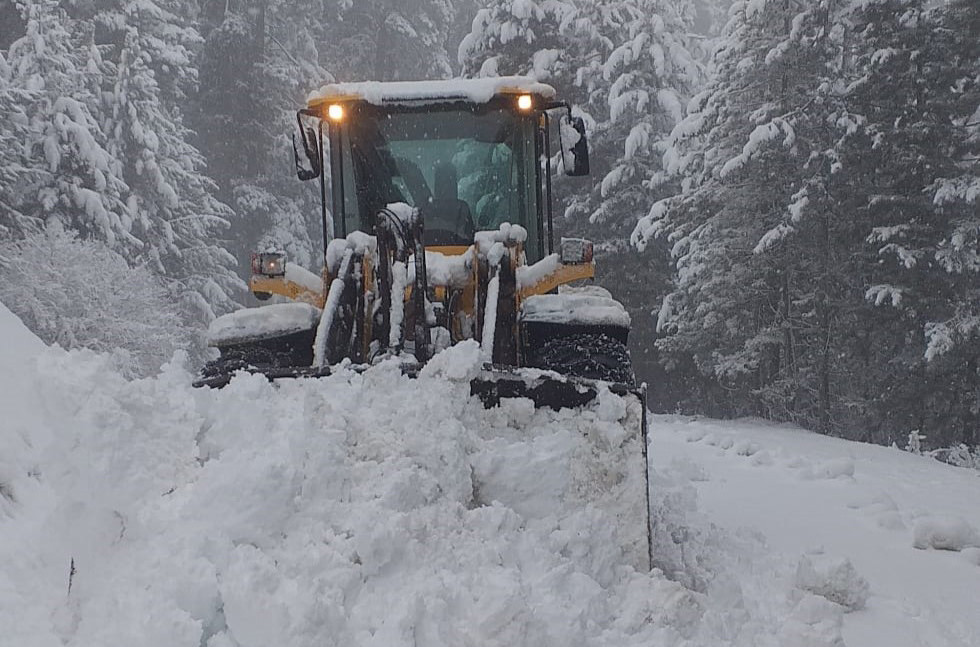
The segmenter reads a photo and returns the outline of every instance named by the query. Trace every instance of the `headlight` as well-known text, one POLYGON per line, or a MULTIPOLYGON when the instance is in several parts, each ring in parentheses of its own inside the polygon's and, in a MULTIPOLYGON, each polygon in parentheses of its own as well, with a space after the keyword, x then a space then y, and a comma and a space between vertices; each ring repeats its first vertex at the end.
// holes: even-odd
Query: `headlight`
POLYGON ((253 275, 272 277, 285 276, 286 258, 285 253, 253 253, 251 261, 253 275))
POLYGON ((563 264, 581 264, 593 262, 593 242, 585 239, 577 238, 566 238, 562 237, 560 245, 560 259, 563 264))

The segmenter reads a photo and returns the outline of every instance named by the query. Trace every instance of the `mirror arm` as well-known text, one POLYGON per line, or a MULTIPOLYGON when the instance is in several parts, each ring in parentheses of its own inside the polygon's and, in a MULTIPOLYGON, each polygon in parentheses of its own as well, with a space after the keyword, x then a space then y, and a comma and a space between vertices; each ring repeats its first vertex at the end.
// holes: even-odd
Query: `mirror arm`
POLYGON ((552 184, 551 171, 551 147, 550 128, 551 126, 549 114, 545 111, 544 116, 544 146, 546 195, 545 199, 546 203, 548 235, 548 253, 552 254, 554 250, 553 206, 552 184))
POLYGON ((323 121, 321 120, 317 129, 319 142, 318 149, 320 177, 321 217, 323 240, 323 250, 325 255, 332 232, 328 231, 328 211, 326 202, 327 198, 326 179, 326 166, 324 158, 325 150, 323 144, 323 121))

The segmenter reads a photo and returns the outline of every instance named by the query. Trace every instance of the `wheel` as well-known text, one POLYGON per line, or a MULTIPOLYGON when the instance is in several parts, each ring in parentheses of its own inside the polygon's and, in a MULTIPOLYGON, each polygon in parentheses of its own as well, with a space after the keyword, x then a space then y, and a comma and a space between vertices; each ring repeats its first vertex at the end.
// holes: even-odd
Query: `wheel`
POLYGON ((527 366, 555 371, 564 375, 634 385, 635 381, 628 350, 626 344, 605 334, 597 333, 578 333, 553 337, 543 342, 539 348, 529 350, 527 354, 527 366))

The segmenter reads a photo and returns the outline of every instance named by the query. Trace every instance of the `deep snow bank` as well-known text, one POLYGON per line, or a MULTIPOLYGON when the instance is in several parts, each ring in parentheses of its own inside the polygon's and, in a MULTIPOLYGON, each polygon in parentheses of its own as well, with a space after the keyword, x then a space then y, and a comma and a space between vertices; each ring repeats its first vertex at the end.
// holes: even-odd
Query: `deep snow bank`
POLYGON ((697 508, 691 483, 701 472, 692 462, 653 476, 658 564, 669 571, 638 572, 630 566, 628 523, 615 499, 627 496, 615 451, 583 452, 581 448, 621 448, 630 411, 624 401, 608 392, 584 410, 551 412, 517 399, 489 412, 468 395, 467 376, 480 353, 465 345, 437 357, 418 380, 405 380, 394 365, 381 365, 364 374, 342 371, 327 379, 286 381, 273 385, 256 376, 239 376, 223 391, 193 390, 190 375, 174 361, 156 378, 126 382, 113 371, 110 360, 94 354, 41 348, 13 319, 0 320, 0 338, 18 340, 25 352, 0 354, 0 375, 15 375, 0 392, 3 423, 5 501, 0 526, 0 646, 189 647, 471 645, 596 646, 841 645, 841 610, 821 597, 799 590, 791 566, 770 560, 765 545, 751 533, 719 531, 697 508))
POLYGON ((11 513, 11 505, 14 498, 13 483, 15 475, 24 473, 28 467, 23 461, 33 434, 40 426, 39 410, 40 402, 36 395, 39 387, 35 383, 34 365, 37 357, 45 348, 44 344, 25 327, 7 308, 0 304, 0 392, 3 406, 0 410, 0 499, 0 519, 11 513))
MULTIPOLYGON (((127 381, 115 375, 106 357, 41 348, 36 359, 26 358, 32 420, 7 479, 14 495, 0 524, 0 619, 4 645, 264 646, 269 645, 585 645, 672 644, 693 633, 702 608, 695 594, 659 575, 637 572, 629 564, 616 510, 583 503, 584 489, 608 477, 615 486, 618 461, 584 463, 601 469, 583 474, 566 459, 587 435, 608 448, 623 442, 624 402, 607 392, 587 411, 535 411, 529 401, 513 401, 489 412, 468 396, 465 364, 479 355, 465 346, 433 363, 418 380, 406 380, 395 365, 381 365, 362 375, 344 371, 325 379, 271 384, 257 376, 239 376, 223 391, 193 390, 187 372, 172 364, 154 379, 127 381), (564 493, 560 515, 549 510, 549 498, 564 493)), ((19 410, 23 403, 2 394, 4 410, 19 410)), ((11 369, 5 354, 0 373, 11 369)))

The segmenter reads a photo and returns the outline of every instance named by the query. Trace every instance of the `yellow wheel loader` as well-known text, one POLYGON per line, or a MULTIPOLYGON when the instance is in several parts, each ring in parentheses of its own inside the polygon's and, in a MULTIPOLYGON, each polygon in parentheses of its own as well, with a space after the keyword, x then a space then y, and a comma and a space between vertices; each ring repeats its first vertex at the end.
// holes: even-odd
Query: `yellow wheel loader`
POLYGON ((399 357, 406 375, 414 375, 436 352, 467 339, 478 341, 485 363, 481 374, 471 384, 471 394, 493 407, 503 398, 530 398, 538 407, 571 408, 587 405, 605 389, 630 401, 636 432, 631 439, 632 469, 619 476, 642 483, 635 514, 644 519, 648 567, 649 536, 645 389, 636 385, 626 345, 630 322, 627 312, 606 290, 588 283, 594 275, 593 244, 585 239, 554 239, 552 220, 552 139, 558 140, 562 170, 572 177, 590 173, 585 125, 549 86, 521 76, 488 79, 327 85, 311 95, 297 116, 293 140, 299 180, 319 180, 325 263, 319 276, 289 263, 282 253, 253 254, 250 289, 260 300, 276 295, 292 300, 234 312, 215 321, 208 335, 221 357, 205 366, 196 386, 223 387, 237 371, 259 372, 271 378, 326 376, 337 363, 365 368, 385 358, 399 357))

